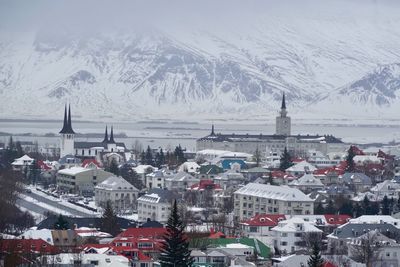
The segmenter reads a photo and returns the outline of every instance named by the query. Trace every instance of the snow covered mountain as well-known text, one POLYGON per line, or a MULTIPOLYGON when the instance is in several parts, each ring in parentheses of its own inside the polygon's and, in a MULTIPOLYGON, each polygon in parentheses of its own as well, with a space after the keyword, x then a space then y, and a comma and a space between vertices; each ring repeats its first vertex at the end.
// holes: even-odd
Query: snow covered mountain
POLYGON ((108 31, 80 35, 67 30, 52 30, 41 28, 10 34, 6 29, 0 29, 0 117, 60 118, 64 103, 70 102, 75 115, 87 119, 128 119, 173 118, 179 119, 216 117, 226 119, 270 119, 276 115, 282 93, 286 92, 290 114, 297 118, 336 119, 346 118, 349 113, 356 119, 378 114, 380 119, 396 119, 400 102, 400 20, 392 6, 381 5, 378 10, 383 13, 391 9, 387 16, 377 15, 374 6, 361 12, 363 16, 354 16, 358 12, 352 11, 343 15, 342 11, 350 8, 343 3, 337 10, 328 14, 313 13, 308 16, 282 16, 276 10, 268 15, 260 12, 250 20, 225 19, 223 24, 213 20, 204 25, 193 23, 174 25, 158 25, 150 30, 108 31))

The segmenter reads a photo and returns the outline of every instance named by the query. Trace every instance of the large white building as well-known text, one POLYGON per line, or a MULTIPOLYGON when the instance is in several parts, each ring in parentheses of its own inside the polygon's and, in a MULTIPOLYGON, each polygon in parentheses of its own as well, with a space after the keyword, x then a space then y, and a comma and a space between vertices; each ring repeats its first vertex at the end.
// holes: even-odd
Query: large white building
POLYGON ((102 182, 113 175, 113 174, 97 168, 72 167, 64 169, 58 171, 56 175, 56 180, 57 186, 60 190, 65 192, 78 194, 90 196, 94 194, 94 187, 98 184, 102 182))
POLYGON ((314 201, 298 189, 292 188, 285 186, 277 186, 264 184, 250 183, 234 192, 234 213, 236 218, 240 220, 247 219, 258 214, 268 213, 269 214, 279 214, 298 215, 313 214, 314 208, 314 201))
POLYGON ((132 185, 122 177, 112 176, 102 182, 98 184, 95 188, 95 201, 97 206, 104 206, 107 201, 111 201, 114 208, 118 211, 131 211, 136 209, 136 203, 138 196, 139 190, 132 185))
POLYGON ((167 222, 170 212, 172 203, 175 199, 175 195, 171 191, 164 189, 157 188, 153 188, 146 194, 138 198, 137 202, 138 204, 138 222, 144 222, 148 220, 156 221, 161 222, 167 222))
POLYGON ((251 134, 216 134, 213 125, 210 135, 201 138, 196 141, 197 151, 209 149, 218 150, 226 150, 254 154, 256 150, 267 153, 277 151, 282 152, 286 146, 289 152, 295 155, 305 156, 309 150, 314 150, 322 152, 325 156, 328 152, 343 151, 345 148, 345 144, 339 139, 331 135, 291 135, 291 121, 287 114, 285 97, 283 96, 281 109, 279 115, 276 119, 276 129, 275 134, 266 135, 261 133, 257 135, 251 134))

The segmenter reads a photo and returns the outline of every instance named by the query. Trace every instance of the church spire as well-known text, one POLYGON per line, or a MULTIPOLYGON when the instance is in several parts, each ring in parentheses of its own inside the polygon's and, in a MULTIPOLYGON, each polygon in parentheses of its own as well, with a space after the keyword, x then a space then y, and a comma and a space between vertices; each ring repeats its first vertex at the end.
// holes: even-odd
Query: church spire
POLYGON ((111 126, 111 130, 110 135, 109 143, 115 143, 113 133, 113 126, 111 126))
POLYGON ((211 136, 214 136, 215 135, 214 128, 214 124, 212 124, 211 132, 211 136))
POLYGON ((64 117, 63 127, 62 130, 58 133, 65 134, 75 134, 75 133, 72 128, 71 115, 71 109, 69 104, 68 117, 67 114, 67 107, 65 104, 64 117))
POLYGON ((285 93, 283 93, 282 101, 281 108, 282 109, 286 109, 286 108, 285 93))
POLYGON ((109 139, 108 141, 108 128, 106 124, 104 139, 102 142, 103 143, 108 143, 109 139))

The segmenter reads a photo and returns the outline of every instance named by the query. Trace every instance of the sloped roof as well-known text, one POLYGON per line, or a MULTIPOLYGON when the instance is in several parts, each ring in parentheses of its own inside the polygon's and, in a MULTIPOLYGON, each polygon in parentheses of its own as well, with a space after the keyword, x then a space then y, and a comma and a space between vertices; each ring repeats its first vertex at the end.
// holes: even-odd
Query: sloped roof
POLYGON ((248 183, 248 184, 237 190, 235 193, 248 195, 265 198, 277 199, 285 201, 303 201, 314 202, 309 197, 299 190, 295 188, 291 188, 286 186, 277 186, 264 184, 248 183))
POLYGON ((122 190, 139 191, 137 188, 132 185, 127 181, 124 178, 116 176, 111 176, 96 186, 96 188, 100 189, 111 190, 122 190))
POLYGON ((323 183, 317 178, 314 175, 310 174, 304 174, 304 175, 300 177, 300 178, 289 183, 289 185, 296 186, 305 186, 320 187, 324 187, 323 183))
POLYGON ((286 171, 291 172, 304 172, 305 170, 306 169, 311 172, 315 171, 317 168, 311 164, 306 161, 302 161, 292 166, 287 169, 286 170, 286 171))
POLYGON ((286 219, 285 215, 277 214, 260 214, 242 222, 242 224, 248 225, 251 226, 274 226, 278 225, 278 222, 286 219))

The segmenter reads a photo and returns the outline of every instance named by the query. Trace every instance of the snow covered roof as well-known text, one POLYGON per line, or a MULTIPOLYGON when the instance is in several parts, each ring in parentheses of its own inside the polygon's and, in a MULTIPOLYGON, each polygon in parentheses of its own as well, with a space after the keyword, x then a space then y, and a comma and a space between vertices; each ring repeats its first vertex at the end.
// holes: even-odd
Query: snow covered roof
POLYGON ((96 189, 113 190, 123 190, 136 191, 140 191, 132 185, 127 181, 124 178, 116 176, 111 176, 96 186, 96 189))
POLYGON ((286 170, 286 171, 291 172, 304 172, 306 170, 312 172, 316 170, 317 168, 311 164, 306 161, 302 161, 292 166, 287 169, 286 170))
POLYGON ((84 172, 91 171, 91 169, 89 169, 81 167, 74 166, 74 167, 63 169, 58 171, 59 174, 70 175, 74 175, 84 172))
POLYGON ((305 221, 304 219, 297 217, 293 217, 293 218, 279 222, 278 225, 273 228, 272 227, 272 231, 285 232, 323 232, 323 231, 314 226, 313 223, 305 221))
POLYGON ((309 197, 299 190, 295 188, 291 188, 286 186, 278 186, 263 184, 250 183, 237 190, 234 194, 240 194, 253 196, 265 198, 276 199, 286 201, 301 201, 314 202, 309 197))
POLYGON ((193 181, 197 181, 200 180, 196 178, 192 175, 188 173, 182 171, 175 174, 174 175, 167 178, 166 179, 166 180, 177 181, 185 181, 189 180, 193 181))
POLYGON ((134 169, 136 173, 141 174, 145 174, 149 168, 153 171, 156 170, 157 170, 157 168, 150 165, 139 165, 136 167, 132 169, 134 169))
POLYGON ((311 174, 304 174, 303 176, 298 179, 293 181, 289 183, 289 185, 296 186, 303 186, 320 187, 324 187, 323 183, 320 180, 320 179, 311 174))
POLYGON ((192 173, 196 172, 200 167, 200 165, 199 165, 195 162, 185 162, 179 166, 178 171, 181 172, 188 171, 186 172, 192 173))
POLYGON ((39 229, 41 230, 35 229, 30 229, 28 230, 16 238, 25 239, 41 239, 45 241, 50 244, 54 245, 53 241, 52 232, 51 230, 47 229, 39 229))

